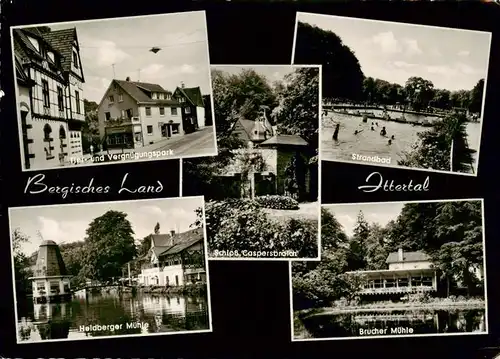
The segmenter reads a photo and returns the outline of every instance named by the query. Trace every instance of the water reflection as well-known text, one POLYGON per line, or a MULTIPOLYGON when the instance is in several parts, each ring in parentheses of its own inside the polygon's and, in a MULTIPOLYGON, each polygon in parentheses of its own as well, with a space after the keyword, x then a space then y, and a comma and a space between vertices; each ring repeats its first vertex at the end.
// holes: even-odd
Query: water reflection
POLYGON ((209 316, 206 298, 198 297, 174 296, 161 296, 121 294, 112 292, 108 293, 91 294, 75 297, 71 303, 45 304, 34 304, 29 300, 19 305, 18 310, 18 342, 31 342, 60 339, 81 339, 104 336, 159 333, 166 333, 209 330, 209 316))
MULTIPOLYGON (((383 165, 398 166, 397 162, 403 157, 403 152, 412 152, 412 147, 418 139, 417 133, 429 130, 431 128, 409 123, 401 123, 389 121, 368 119, 364 124, 362 118, 346 114, 329 112, 327 116, 322 119, 321 136, 321 154, 323 160, 353 161, 352 155, 370 156, 391 157, 391 163, 383 165), (332 139, 336 124, 340 125, 337 141, 332 139), (380 130, 386 126, 387 137, 380 136, 380 130), (388 139, 394 134, 395 138, 388 146, 388 139), (372 122, 379 125, 374 125, 374 131, 371 130, 372 122), (355 130, 359 133, 354 134, 355 130)), ((466 126, 469 148, 479 150, 481 123, 469 122, 466 126)), ((405 114, 406 119, 410 122, 418 122, 426 120, 431 124, 437 117, 418 116, 414 114, 405 114)))
MULTIPOLYGON (((438 311, 404 311, 387 313, 381 312, 338 314, 313 315, 300 320, 308 334, 314 338, 328 338, 385 335, 414 335, 446 333, 486 333, 485 310, 462 310, 450 311, 440 310, 438 311)), ((298 338, 304 335, 296 330, 294 334, 298 338)))

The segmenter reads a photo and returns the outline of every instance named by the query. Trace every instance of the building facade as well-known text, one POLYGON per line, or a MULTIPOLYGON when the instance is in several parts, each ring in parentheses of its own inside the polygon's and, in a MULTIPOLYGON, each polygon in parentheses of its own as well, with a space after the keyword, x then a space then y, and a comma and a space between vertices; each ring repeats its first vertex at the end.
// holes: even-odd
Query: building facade
POLYGON ((437 270, 433 267, 429 257, 424 252, 404 252, 401 248, 396 252, 390 253, 387 258, 388 269, 349 272, 366 278, 366 283, 359 293, 361 295, 384 295, 418 293, 428 293, 437 292, 438 286, 437 270))
POLYGON ((151 246, 148 255, 150 263, 141 269, 141 273, 138 277, 138 282, 140 285, 153 286, 181 286, 196 283, 206 283, 206 266, 203 229, 198 228, 182 233, 176 233, 173 231, 169 234, 150 234, 151 246))
POLYGON ((124 81, 115 79, 111 83, 98 106, 99 133, 102 141, 109 148, 128 148, 132 149, 147 146, 171 137, 181 136, 193 132, 202 127, 194 124, 190 115, 192 110, 195 114, 198 109, 193 109, 189 106, 189 102, 184 96, 176 95, 157 84, 134 82, 128 78, 124 81))
MULTIPOLYGON (((278 133, 277 127, 272 125, 268 119, 264 108, 260 116, 254 120, 238 119, 232 126, 231 133, 245 143, 245 147, 234 151, 237 155, 235 161, 225 169, 225 177, 234 182, 245 182, 246 180, 241 176, 244 163, 249 161, 249 157, 261 157, 264 165, 249 174, 248 184, 254 188, 250 191, 256 195, 274 194, 294 196, 297 195, 288 193, 287 178, 291 177, 287 173, 287 168, 294 158, 303 165, 301 172, 304 178, 305 191, 311 194, 315 191, 317 196, 317 187, 314 191, 314 176, 309 165, 311 157, 309 144, 301 137, 297 135, 283 135, 278 133)), ((234 193, 235 196, 240 196, 240 193, 234 193)))
POLYGON ((69 163, 71 157, 83 156, 81 136, 81 128, 85 121, 83 101, 83 88, 84 78, 77 35, 75 28, 53 31, 48 27, 34 27, 22 29, 13 29, 12 38, 16 75, 16 82, 18 94, 19 120, 21 136, 21 152, 24 169, 40 169, 61 166, 69 163))
POLYGON ((181 86, 176 88, 173 94, 173 96, 181 105, 182 116, 185 129, 190 133, 195 131, 204 127, 206 118, 204 98, 199 87, 192 87, 188 88, 181 84, 181 86))
POLYGON ((71 276, 67 272, 59 247, 54 241, 46 240, 39 247, 38 253, 33 275, 30 279, 32 281, 33 299, 35 304, 66 301, 71 299, 72 295, 70 287, 70 280, 71 276))

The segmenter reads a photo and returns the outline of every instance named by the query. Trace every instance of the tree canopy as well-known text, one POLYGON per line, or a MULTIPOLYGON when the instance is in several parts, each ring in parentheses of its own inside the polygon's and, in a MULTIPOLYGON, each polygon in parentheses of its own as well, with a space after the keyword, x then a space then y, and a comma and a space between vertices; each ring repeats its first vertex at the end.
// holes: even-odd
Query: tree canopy
POLYGON ((101 216, 94 219, 87 228, 85 242, 85 256, 83 270, 87 278, 102 280, 106 280, 112 277, 118 277, 122 275, 122 269, 123 265, 132 260, 136 254, 136 248, 134 243, 133 232, 131 224, 127 219, 127 215, 122 212, 111 210, 101 216))
POLYGON ((323 30, 318 27, 300 22, 298 23, 295 47, 294 64, 317 64, 322 65, 322 93, 324 98, 341 98, 353 100, 362 100, 364 76, 360 64, 353 51, 347 46, 342 41, 334 32, 323 30))

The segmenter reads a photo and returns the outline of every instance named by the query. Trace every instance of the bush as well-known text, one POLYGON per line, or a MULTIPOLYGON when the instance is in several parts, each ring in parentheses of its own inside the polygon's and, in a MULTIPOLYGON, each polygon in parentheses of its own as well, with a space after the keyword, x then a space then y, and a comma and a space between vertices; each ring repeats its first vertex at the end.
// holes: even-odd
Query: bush
POLYGON ((318 248, 318 222, 313 220, 306 220, 290 219, 284 224, 272 220, 270 216, 262 210, 261 206, 255 201, 241 199, 237 200, 210 201, 205 204, 205 215, 209 252, 218 251, 269 251, 277 251, 292 250, 297 252, 298 257, 308 258, 317 256, 318 248))
POLYGON ((259 205, 265 208, 271 209, 284 210, 299 210, 299 203, 294 199, 286 196, 274 195, 267 195, 265 196, 256 197, 255 200, 259 205))

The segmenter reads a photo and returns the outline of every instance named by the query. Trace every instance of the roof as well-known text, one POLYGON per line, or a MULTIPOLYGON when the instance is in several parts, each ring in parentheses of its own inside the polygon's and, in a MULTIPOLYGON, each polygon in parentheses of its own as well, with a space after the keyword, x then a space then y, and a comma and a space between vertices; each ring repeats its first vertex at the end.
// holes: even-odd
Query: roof
POLYGON ((57 246, 57 245, 54 241, 50 240, 44 240, 41 244, 40 246, 53 246, 53 245, 57 246))
POLYGON ((60 249, 54 241, 48 240, 47 241, 43 241, 39 248, 34 273, 34 277, 58 276, 62 276, 69 275, 66 268, 61 254, 60 249))
POLYGON ((260 144, 260 146, 272 145, 293 146, 308 146, 308 143, 301 137, 297 135, 276 135, 267 140, 260 144))
POLYGON ((76 28, 72 28, 45 32, 41 32, 41 36, 50 44, 52 48, 56 50, 62 55, 61 64, 63 70, 69 72, 71 69, 72 60, 73 56, 73 43, 77 41, 76 32, 76 28))
POLYGON ((203 239, 204 235, 203 233, 203 229, 197 228, 186 232, 175 234, 173 237, 174 241, 170 246, 166 247, 158 247, 162 249, 162 251, 156 255, 158 256, 166 256, 176 254, 191 246, 199 241, 203 239))
POLYGON ((184 94, 185 97, 195 106, 200 107, 204 107, 204 103, 203 98, 200 87, 196 87, 188 88, 177 87, 175 92, 179 91, 184 94))
POLYGON ((393 252, 389 254, 386 260, 386 263, 393 263, 410 262, 429 261, 429 256, 426 254, 422 252, 418 251, 413 251, 415 252, 403 252, 403 261, 399 261, 399 253, 397 252, 393 252))
POLYGON ((114 79, 111 83, 116 82, 126 93, 139 103, 146 103, 169 106, 181 106, 178 102, 174 100, 156 100, 151 98, 146 92, 171 93, 157 84, 128 81, 114 79))
POLYGON ((240 118, 234 122, 231 132, 235 133, 239 138, 245 141, 250 141, 251 137, 252 130, 255 124, 255 122, 251 120, 249 120, 242 118, 240 118), (238 127, 242 129, 242 131, 238 131, 238 127))

